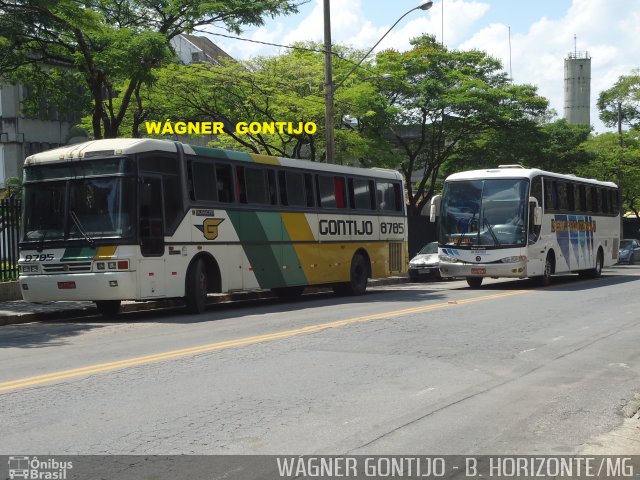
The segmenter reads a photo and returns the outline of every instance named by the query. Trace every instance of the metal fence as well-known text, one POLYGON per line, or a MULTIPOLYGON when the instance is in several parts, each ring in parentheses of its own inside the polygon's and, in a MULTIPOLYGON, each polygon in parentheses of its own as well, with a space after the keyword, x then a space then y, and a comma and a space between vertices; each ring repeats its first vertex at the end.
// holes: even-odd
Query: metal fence
POLYGON ((18 276, 18 262, 19 256, 18 245, 21 217, 21 200, 14 198, 0 199, 0 281, 4 282, 9 281, 17 280, 18 276))

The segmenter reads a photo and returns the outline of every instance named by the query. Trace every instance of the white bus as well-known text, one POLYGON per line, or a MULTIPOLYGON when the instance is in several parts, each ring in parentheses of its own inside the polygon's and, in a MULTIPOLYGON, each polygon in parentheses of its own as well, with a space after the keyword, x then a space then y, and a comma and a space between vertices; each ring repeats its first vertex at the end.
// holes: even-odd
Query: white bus
POLYGON ((24 169, 24 211, 19 280, 24 299, 31 302, 58 300, 93 300, 104 315, 116 315, 122 300, 142 300, 183 297, 190 311, 198 313, 204 310, 208 293, 271 288, 278 296, 298 295, 307 285, 327 285, 344 294, 364 294, 369 279, 407 271, 407 234, 402 176, 393 170, 355 168, 186 145, 178 142, 148 139, 116 139, 93 141, 36 154, 26 159, 24 169))
POLYGON ((620 231, 619 196, 617 186, 613 183, 552 173, 536 169, 528 169, 515 165, 507 165, 494 169, 460 172, 446 178, 442 196, 436 196, 432 202, 431 222, 439 215, 439 255, 441 275, 449 277, 464 277, 472 288, 480 287, 484 277, 537 277, 542 284, 549 284, 551 275, 566 272, 577 272, 583 276, 599 276, 603 267, 612 265, 617 261, 620 231))

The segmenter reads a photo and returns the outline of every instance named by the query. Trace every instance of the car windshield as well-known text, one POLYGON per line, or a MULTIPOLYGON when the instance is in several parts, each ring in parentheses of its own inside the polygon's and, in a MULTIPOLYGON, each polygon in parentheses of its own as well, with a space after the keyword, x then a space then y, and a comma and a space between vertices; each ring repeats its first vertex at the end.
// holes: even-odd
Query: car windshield
POLYGON ((438 252, 438 246, 437 242, 433 242, 424 246, 418 253, 419 254, 437 254, 438 252))
POLYGON ((524 246, 526 242, 526 202, 529 183, 527 179, 489 179, 483 180, 450 181, 445 184, 439 237, 441 244, 460 247, 469 246, 498 247, 511 246, 524 246))
POLYGON ((632 240, 621 240, 620 243, 620 249, 628 249, 632 248, 633 242, 632 240))

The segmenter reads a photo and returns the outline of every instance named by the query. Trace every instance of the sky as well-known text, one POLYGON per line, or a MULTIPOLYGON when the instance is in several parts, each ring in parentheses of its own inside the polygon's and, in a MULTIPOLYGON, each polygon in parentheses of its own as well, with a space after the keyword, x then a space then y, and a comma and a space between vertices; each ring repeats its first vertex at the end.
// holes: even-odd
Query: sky
MULTIPOLYGON (((562 118, 564 109, 564 58, 575 49, 589 54, 591 58, 591 122, 597 132, 609 131, 598 118, 596 103, 599 92, 612 86, 620 76, 640 67, 640 0, 436 0, 429 11, 416 10, 410 13, 385 37, 376 50, 393 48, 402 51, 410 48, 409 40, 423 33, 433 34, 450 49, 480 49, 501 60, 507 73, 511 70, 514 82, 537 85, 539 93, 550 100, 550 105, 562 118)), ((368 51, 405 12, 422 3, 418 0, 331 0, 332 41, 368 51)), ((245 28, 240 37, 285 45, 302 40, 323 40, 323 0, 310 0, 297 14, 267 19, 263 27, 245 28)), ((246 59, 259 55, 275 55, 282 49, 212 35, 213 41, 235 58, 246 59)))

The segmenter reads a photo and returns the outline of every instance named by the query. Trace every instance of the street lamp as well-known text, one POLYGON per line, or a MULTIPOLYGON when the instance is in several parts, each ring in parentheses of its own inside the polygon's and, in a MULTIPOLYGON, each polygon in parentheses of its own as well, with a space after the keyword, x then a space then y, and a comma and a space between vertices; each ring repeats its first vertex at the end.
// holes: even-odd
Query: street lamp
POLYGON ((326 163, 335 163, 335 157, 334 146, 335 148, 333 116, 334 104, 334 91, 343 84, 346 80, 363 62, 397 24, 406 16, 413 11, 418 9, 426 11, 434 5, 432 0, 424 1, 420 5, 409 10, 402 15, 384 34, 362 58, 347 74, 337 85, 333 86, 332 69, 331 33, 330 14, 330 0, 324 0, 324 46, 325 60, 324 64, 325 84, 325 112, 326 144, 326 163))

